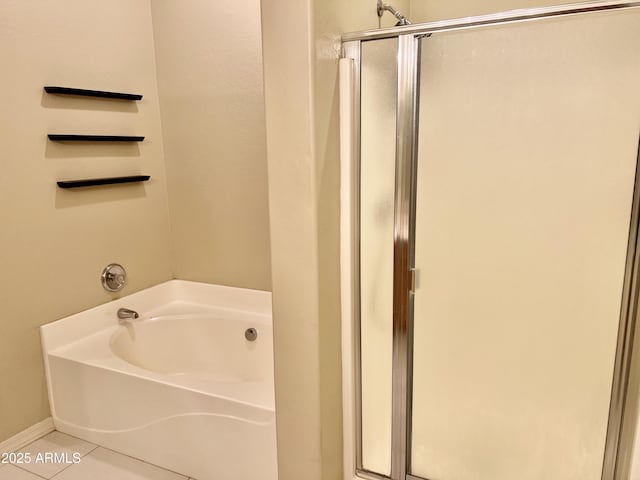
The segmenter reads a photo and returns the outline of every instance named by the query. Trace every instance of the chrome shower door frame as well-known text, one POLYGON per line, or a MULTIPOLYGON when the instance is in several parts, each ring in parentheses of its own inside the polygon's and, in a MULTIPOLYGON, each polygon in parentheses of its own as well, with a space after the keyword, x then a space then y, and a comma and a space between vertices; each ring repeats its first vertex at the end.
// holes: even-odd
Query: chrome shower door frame
MULTIPOLYGON (((489 15, 353 33, 343 35, 343 56, 354 60, 355 76, 353 115, 354 144, 351 191, 353 196, 352 222, 354 230, 351 265, 354 284, 353 299, 353 318, 346 320, 351 322, 354 337, 352 357, 354 382, 353 429, 355 433, 355 476, 371 480, 425 480, 408 473, 411 454, 411 425, 414 261, 415 257, 415 212, 420 61, 420 46, 423 38, 434 33, 537 20, 547 18, 640 7, 640 2, 598 1, 533 9, 518 10, 489 15), (362 415, 360 325, 359 206, 360 192, 360 96, 361 42, 398 37, 398 77, 396 131, 396 176, 395 180, 393 314, 391 472, 390 477, 365 470, 362 461, 362 415)), ((624 278, 607 432, 601 480, 628 480, 638 406, 640 383, 640 369, 631 365, 634 344, 640 343, 640 332, 635 332, 638 312, 640 253, 639 237, 640 221, 640 149, 639 145, 624 278)))

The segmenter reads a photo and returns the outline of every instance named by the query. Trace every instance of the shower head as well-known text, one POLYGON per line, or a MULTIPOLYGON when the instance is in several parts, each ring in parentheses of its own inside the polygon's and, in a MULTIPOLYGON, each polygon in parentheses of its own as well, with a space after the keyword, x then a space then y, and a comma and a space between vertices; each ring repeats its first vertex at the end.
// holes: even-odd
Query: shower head
POLYGON ((411 24, 411 22, 399 11, 392 6, 384 3, 383 0, 377 0, 377 14, 379 18, 379 22, 382 17, 385 11, 389 11, 398 21, 397 26, 402 26, 411 24))

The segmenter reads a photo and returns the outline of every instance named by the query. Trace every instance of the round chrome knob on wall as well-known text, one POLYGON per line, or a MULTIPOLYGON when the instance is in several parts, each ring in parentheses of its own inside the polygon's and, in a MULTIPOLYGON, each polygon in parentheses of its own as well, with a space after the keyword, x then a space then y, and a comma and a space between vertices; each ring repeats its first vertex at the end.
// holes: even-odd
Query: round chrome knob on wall
POLYGON ((106 266, 102 272, 101 278, 102 284, 104 289, 110 292, 117 292, 123 289, 126 283, 126 270, 119 264, 114 263, 106 266))

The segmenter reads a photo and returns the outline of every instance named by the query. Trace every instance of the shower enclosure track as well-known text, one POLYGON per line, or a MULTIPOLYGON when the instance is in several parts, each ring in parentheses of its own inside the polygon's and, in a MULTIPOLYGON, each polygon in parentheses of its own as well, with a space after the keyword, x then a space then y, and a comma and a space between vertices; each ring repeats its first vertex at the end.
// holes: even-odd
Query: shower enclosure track
POLYGON ((614 10, 640 7, 640 1, 593 1, 538 8, 520 9, 491 14, 446 20, 381 29, 347 33, 342 35, 342 43, 359 40, 370 40, 397 37, 404 35, 423 35, 440 32, 476 28, 486 26, 539 20, 544 18, 583 14, 609 10, 614 10))

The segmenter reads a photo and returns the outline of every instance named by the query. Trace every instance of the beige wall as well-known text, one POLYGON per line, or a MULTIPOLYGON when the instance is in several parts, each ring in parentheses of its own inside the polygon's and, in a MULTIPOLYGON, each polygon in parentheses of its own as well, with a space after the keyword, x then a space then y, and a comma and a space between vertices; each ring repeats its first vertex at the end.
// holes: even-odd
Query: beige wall
POLYGON ((5 1, 0 4, 0 55, 4 65, 0 85, 7 93, 0 114, 0 125, 7 134, 0 141, 0 218, 4 226, 0 234, 3 272, 0 282, 3 316, 0 344, 0 372, 4 381, 0 394, 0 442, 49 415, 37 326, 112 299, 99 284, 100 269, 112 260, 124 264, 130 276, 124 295, 175 277, 266 290, 270 289, 270 268, 259 2, 210 6, 207 1, 190 2, 190 9, 178 8, 179 1, 106 2, 69 0, 62 9, 46 1, 5 1), (66 145, 47 142, 46 132, 140 134, 148 137, 141 145, 66 145), (63 191, 55 187, 55 180, 132 174, 149 173, 153 179, 143 186, 121 186, 82 191, 63 191), (41 93, 46 84, 144 93, 143 102, 132 103, 53 96, 41 93), (172 234, 170 238, 163 137, 166 145, 171 194, 172 234), (156 76, 162 87, 164 122, 161 126, 156 76))
POLYGON ((186 3, 180 0, 152 1, 157 64, 170 201, 172 266, 177 278, 265 290, 270 290, 271 281, 263 84, 259 0, 245 2, 193 0, 186 3))
POLYGON ((273 310, 274 322, 275 384, 279 475, 280 480, 305 478, 311 480, 320 479, 321 451, 320 396, 318 259, 317 252, 318 239, 315 164, 312 134, 310 32, 308 21, 311 12, 309 1, 262 0, 262 17, 270 215, 271 229, 273 310))
POLYGON ((109 0, 66 0, 63 4, 41 0, 5 0, 0 3, 0 43, 2 106, 0 113, 0 267, 0 304, 2 315, 0 322, 0 441, 49 416, 38 329, 40 325, 112 299, 100 286, 99 275, 105 265, 116 260, 127 267, 130 282, 123 293, 127 294, 169 279, 167 202, 149 1, 109 0), (143 93, 144 101, 133 103, 59 97, 43 94, 42 87, 47 84, 143 93), (84 191, 62 191, 56 187, 55 180, 133 174, 151 174, 151 181, 143 185, 123 186, 84 191), (147 138, 141 145, 63 145, 46 141, 46 133, 146 134, 147 138))

